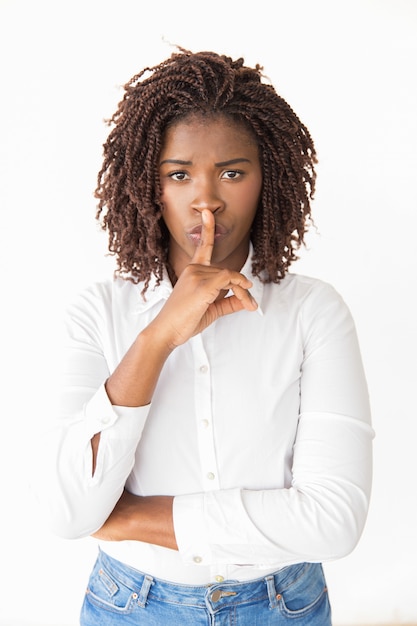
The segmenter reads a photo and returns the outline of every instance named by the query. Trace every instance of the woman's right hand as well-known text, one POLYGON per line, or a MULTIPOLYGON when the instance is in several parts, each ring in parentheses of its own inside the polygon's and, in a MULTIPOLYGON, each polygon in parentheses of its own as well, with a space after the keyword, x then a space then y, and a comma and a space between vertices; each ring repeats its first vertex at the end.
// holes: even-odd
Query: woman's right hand
POLYGON ((214 244, 215 226, 215 219, 212 212, 206 209, 202 213, 202 229, 200 242, 190 263, 180 275, 171 295, 158 315, 148 328, 153 331, 157 329, 158 338, 165 341, 167 347, 171 350, 184 343, 193 336, 201 332, 220 317, 245 309, 249 311, 257 310, 257 304, 248 290, 252 286, 252 282, 239 272, 214 266, 211 261, 214 244), (230 289, 234 294, 226 298, 224 296, 230 289))

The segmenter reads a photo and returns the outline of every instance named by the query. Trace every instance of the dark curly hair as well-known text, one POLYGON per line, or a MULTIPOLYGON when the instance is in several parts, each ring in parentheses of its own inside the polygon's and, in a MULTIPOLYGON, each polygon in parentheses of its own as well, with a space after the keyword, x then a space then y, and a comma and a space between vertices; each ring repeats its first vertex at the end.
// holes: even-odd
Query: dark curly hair
POLYGON ((245 126, 254 136, 258 145, 263 181, 259 206, 252 226, 251 239, 254 248, 253 271, 263 282, 279 282, 284 276, 292 262, 298 258, 297 251, 303 243, 308 226, 312 223, 310 205, 314 193, 316 153, 310 133, 284 99, 277 94, 273 86, 264 81, 263 68, 258 65, 253 68, 245 66, 243 57, 236 60, 211 52, 192 53, 179 47, 168 59, 156 66, 144 68, 124 86, 125 92, 116 112, 107 122, 113 127, 104 145, 104 161, 98 177, 95 195, 99 200, 96 217, 109 235, 109 252, 117 257, 116 274, 137 283, 144 280, 144 293, 153 274, 160 283, 168 257, 169 234, 163 221, 158 161, 166 128, 191 114, 224 115, 245 126))

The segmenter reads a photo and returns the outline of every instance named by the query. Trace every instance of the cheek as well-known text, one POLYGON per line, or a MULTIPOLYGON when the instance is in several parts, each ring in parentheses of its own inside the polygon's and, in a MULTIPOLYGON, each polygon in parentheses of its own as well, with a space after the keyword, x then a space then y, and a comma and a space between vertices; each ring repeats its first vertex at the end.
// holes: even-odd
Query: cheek
POLYGON ((185 204, 187 200, 187 196, 185 195, 184 191, 177 188, 174 189, 169 186, 167 188, 163 189, 161 193, 160 200, 163 207, 164 212, 172 214, 172 215, 180 213, 180 208, 185 204))
POLYGON ((160 201, 162 205, 162 216, 168 227, 170 222, 174 221, 175 211, 175 202, 170 193, 163 190, 161 194, 160 201))
POLYGON ((179 243, 183 238, 183 231, 181 227, 181 221, 178 216, 169 204, 163 204, 163 208, 161 216, 171 238, 179 243))
POLYGON ((242 191, 239 198, 241 206, 244 210, 249 219, 254 217, 258 208, 260 200, 261 190, 258 185, 254 185, 242 191))
POLYGON ((241 190, 241 194, 245 201, 246 205, 251 206, 258 204, 261 193, 262 187, 262 176, 254 175, 241 190))

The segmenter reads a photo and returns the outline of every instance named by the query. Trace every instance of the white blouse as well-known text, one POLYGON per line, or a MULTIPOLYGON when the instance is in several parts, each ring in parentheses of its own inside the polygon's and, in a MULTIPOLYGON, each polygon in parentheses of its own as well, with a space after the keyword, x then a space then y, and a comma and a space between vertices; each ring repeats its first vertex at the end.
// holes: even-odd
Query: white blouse
POLYGON ((145 302, 140 294, 142 287, 120 279, 95 284, 83 291, 67 311, 60 407, 54 428, 42 434, 44 451, 36 486, 53 533, 66 538, 80 538, 95 532, 109 515, 125 487, 138 495, 174 495, 174 528, 179 552, 135 541, 99 542, 104 552, 152 576, 181 583, 204 584, 225 579, 249 580, 301 561, 321 562, 342 557, 354 549, 364 528, 369 504, 372 475, 372 430, 368 394, 355 327, 346 304, 332 286, 316 279, 290 273, 278 284, 263 284, 251 274, 251 256, 241 271, 254 282, 251 292, 261 308, 254 312, 242 311, 222 318, 168 356, 150 405, 137 408, 111 406, 103 385, 139 333, 156 316, 173 289, 167 277, 159 287, 151 286, 145 302), (95 475, 91 476, 92 458, 90 438, 100 431, 101 437, 95 475))

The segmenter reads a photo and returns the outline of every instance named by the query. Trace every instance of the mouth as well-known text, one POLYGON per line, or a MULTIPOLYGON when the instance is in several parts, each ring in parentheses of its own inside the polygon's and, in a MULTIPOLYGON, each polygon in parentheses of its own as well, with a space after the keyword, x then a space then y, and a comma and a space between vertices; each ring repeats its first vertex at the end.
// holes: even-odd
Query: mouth
MULTIPOLYGON (((199 244, 201 240, 202 228, 202 224, 199 224, 194 227, 187 231, 186 230, 186 235, 195 245, 199 244)), ((227 228, 220 224, 216 223, 215 228, 214 238, 215 242, 225 237, 229 232, 227 228)))

